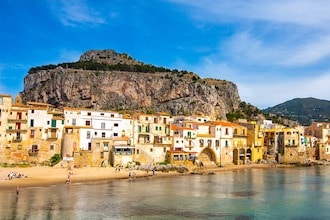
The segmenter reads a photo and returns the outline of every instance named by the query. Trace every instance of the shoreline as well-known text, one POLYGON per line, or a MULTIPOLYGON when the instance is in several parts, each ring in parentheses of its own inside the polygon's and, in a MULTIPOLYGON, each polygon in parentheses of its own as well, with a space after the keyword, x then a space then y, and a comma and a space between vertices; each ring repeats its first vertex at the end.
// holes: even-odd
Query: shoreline
POLYGON ((152 172, 148 172, 140 170, 134 170, 122 169, 118 173, 114 167, 91 167, 69 170, 65 168, 47 167, 36 167, 20 168, 16 167, 8 168, 0 168, 0 189, 15 189, 18 185, 20 188, 29 187, 47 186, 57 184, 66 184, 66 180, 70 177, 71 183, 84 183, 96 181, 124 179, 130 179, 129 174, 134 172, 136 176, 131 178, 140 178, 153 177, 155 178, 171 176, 198 174, 200 175, 205 174, 212 174, 231 171, 230 172, 239 170, 255 168, 269 169, 278 168, 298 167, 294 165, 284 165, 278 164, 275 168, 269 164, 251 164, 249 165, 237 165, 221 167, 213 167, 193 168, 185 173, 181 173, 174 171, 166 172, 156 171, 154 176, 152 172), (11 172, 27 175, 27 177, 8 179, 8 174, 11 172))

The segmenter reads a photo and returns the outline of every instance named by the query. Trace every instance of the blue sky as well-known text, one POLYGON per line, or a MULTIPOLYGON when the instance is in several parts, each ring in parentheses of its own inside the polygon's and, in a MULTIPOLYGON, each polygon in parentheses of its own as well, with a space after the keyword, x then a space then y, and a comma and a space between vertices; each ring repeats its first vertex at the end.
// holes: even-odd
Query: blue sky
POLYGON ((185 0, 30 0, 0 0, 0 40, 1 44, 0 55, 0 93, 16 95, 23 90, 24 78, 30 68, 35 66, 77 61, 83 52, 93 49, 112 49, 120 53, 125 53, 142 62, 173 69, 192 71, 204 78, 214 78, 228 80, 237 84, 241 100, 252 104, 262 109, 296 98, 312 97, 330 100, 330 1, 284 0, 271 1, 263 0, 201 0, 195 1, 185 0))

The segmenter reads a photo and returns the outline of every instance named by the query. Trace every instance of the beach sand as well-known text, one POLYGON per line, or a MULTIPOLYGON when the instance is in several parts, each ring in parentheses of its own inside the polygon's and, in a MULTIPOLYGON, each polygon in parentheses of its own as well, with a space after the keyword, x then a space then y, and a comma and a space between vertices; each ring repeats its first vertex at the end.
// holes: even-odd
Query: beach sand
MULTIPOLYGON (((137 178, 152 176, 152 172, 148 172, 139 170, 130 171, 126 169, 121 169, 120 172, 116 172, 116 169, 112 167, 89 167, 70 170, 66 168, 48 167, 39 167, 17 168, 18 167, 6 168, 0 167, 0 189, 15 188, 17 186, 21 187, 50 185, 55 184, 65 184, 69 174, 70 176, 71 183, 80 183, 90 181, 102 180, 123 179, 129 179, 129 172, 135 172, 137 178), (27 177, 19 178, 14 178, 9 181, 8 174, 11 172, 27 175, 27 177)), ((193 173, 202 174, 208 174, 218 172, 228 172, 242 169, 257 168, 274 168, 269 165, 259 164, 253 164, 251 165, 237 165, 225 167, 205 167, 200 169, 196 168, 192 168, 188 173, 183 174, 176 172, 155 172, 154 177, 161 177, 177 175, 184 175, 193 173)))

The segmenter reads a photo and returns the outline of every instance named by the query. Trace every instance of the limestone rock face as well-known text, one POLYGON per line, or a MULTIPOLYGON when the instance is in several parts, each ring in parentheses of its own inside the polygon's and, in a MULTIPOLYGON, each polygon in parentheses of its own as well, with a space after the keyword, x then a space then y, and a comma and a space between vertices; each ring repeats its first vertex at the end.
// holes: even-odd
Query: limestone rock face
POLYGON ((134 59, 127 54, 124 53, 120 54, 112 50, 91 50, 86 52, 80 57, 79 61, 81 62, 90 61, 99 63, 114 64, 120 64, 118 63, 125 64, 142 64, 142 63, 134 59))
MULTIPOLYGON (((68 68, 64 68, 59 65, 55 68, 43 69, 29 72, 24 79, 24 91, 20 93, 24 102, 31 101, 48 103, 58 107, 66 106, 71 107, 79 107, 109 110, 132 110, 137 111, 141 110, 164 111, 174 115, 184 115, 203 114, 225 119, 226 113, 231 112, 239 107, 240 102, 237 87, 234 83, 223 80, 209 79, 200 79, 196 74, 185 72, 171 71, 173 72, 154 72, 150 73, 112 70, 91 70, 68 68)), ((80 62, 94 62, 110 64, 124 63, 130 65, 143 64, 124 54, 118 54, 113 51, 89 51, 80 57, 80 62)))

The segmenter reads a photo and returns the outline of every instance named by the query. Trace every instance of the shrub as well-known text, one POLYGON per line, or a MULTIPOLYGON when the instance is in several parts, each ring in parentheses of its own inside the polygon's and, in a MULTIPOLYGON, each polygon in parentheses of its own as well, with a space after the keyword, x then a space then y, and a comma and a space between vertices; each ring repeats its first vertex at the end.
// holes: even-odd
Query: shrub
POLYGON ((52 156, 50 160, 50 165, 53 166, 57 164, 61 161, 61 157, 60 154, 56 154, 52 156))

